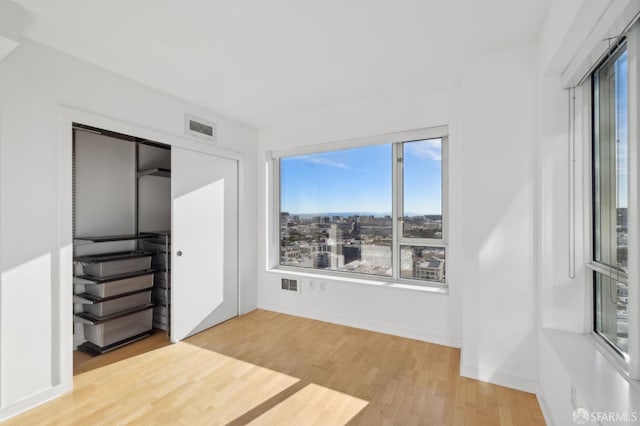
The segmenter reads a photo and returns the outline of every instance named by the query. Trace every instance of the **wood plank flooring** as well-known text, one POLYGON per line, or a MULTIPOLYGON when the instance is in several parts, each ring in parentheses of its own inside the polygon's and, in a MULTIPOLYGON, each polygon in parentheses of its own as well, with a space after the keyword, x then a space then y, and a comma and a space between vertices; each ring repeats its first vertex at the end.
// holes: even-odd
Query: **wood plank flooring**
MULTIPOLYGON (((460 377, 458 373, 460 353, 458 349, 261 310, 257 310, 194 336, 179 344, 163 346, 117 362, 118 351, 92 359, 85 367, 94 369, 74 376, 74 392, 8 421, 6 425, 143 424, 215 425, 219 424, 296 425, 543 425, 544 421, 535 395, 460 377)), ((154 337, 133 345, 149 345, 154 337)))
POLYGON ((165 331, 157 329, 153 335, 138 342, 123 347, 96 357, 87 354, 80 351, 74 351, 73 358, 73 367, 74 375, 76 375, 117 362, 160 348, 170 344, 169 339, 165 331))

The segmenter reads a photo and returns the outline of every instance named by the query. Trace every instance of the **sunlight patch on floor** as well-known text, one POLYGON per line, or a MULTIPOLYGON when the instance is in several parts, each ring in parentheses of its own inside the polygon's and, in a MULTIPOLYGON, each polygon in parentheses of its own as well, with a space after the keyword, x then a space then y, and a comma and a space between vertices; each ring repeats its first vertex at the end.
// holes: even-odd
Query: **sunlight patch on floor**
POLYGON ((312 383, 308 385, 265 413, 255 419, 249 425, 345 425, 363 409, 367 406, 368 402, 358 398, 312 383))
POLYGON ((7 425, 38 424, 89 424, 96 425, 127 424, 169 424, 184 421, 194 424, 222 425, 229 422, 297 383, 299 379, 183 342, 165 347, 119 362, 78 375, 74 379, 74 389, 71 393, 8 421, 7 425))

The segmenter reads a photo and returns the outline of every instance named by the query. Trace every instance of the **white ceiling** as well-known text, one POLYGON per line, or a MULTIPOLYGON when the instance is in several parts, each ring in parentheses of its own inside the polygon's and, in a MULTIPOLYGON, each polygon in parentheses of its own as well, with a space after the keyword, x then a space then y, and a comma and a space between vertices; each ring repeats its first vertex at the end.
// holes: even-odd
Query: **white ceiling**
POLYGON ((31 18, 25 36, 145 84, 256 127, 293 115, 386 96, 407 96, 453 85, 462 62, 468 57, 536 39, 550 0, 148 0, 13 0, 26 9, 31 18))

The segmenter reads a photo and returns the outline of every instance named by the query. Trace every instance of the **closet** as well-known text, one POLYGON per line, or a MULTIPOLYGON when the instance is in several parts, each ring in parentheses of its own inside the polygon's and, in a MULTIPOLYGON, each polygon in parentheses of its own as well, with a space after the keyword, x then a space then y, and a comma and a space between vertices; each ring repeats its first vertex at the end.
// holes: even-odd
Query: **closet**
POLYGON ((171 342, 179 341, 239 314, 238 264, 238 160, 232 157, 212 154, 213 149, 201 143, 180 139, 178 147, 74 123, 73 154, 73 288, 74 348, 95 355, 106 353, 154 334, 164 333, 171 342))
POLYGON ((170 332, 171 272, 171 147, 151 141, 85 126, 74 124, 73 159, 74 342, 79 350, 95 355, 105 353, 149 336, 155 332, 170 332))

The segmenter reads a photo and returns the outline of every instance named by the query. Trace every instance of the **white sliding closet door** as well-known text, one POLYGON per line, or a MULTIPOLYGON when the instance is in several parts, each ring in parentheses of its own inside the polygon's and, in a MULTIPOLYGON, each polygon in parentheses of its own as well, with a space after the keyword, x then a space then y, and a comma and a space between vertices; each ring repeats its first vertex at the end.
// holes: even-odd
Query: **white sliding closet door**
POLYGON ((173 226, 172 237, 172 273, 171 340, 175 342, 238 315, 237 249, 238 245, 237 196, 238 188, 237 161, 175 147, 172 150, 172 177, 171 181, 173 226))

